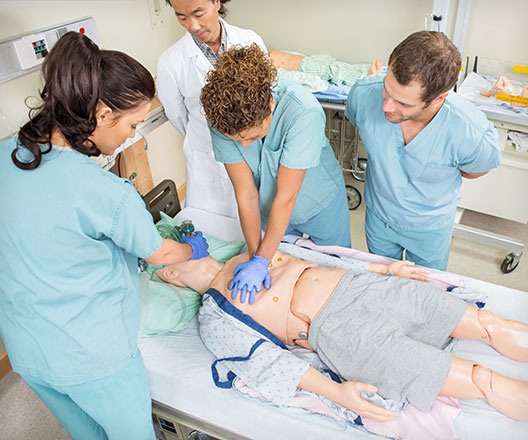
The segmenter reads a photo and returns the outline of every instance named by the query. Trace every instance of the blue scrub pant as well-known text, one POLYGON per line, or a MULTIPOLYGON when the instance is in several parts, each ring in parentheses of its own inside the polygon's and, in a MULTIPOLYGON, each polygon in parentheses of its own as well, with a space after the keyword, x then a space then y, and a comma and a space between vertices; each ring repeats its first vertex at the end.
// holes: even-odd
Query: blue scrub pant
POLYGON ((344 186, 337 194, 332 201, 330 205, 304 223, 301 224, 289 225, 285 233, 288 234, 302 236, 303 233, 308 234, 313 242, 319 245, 334 245, 347 247, 351 248, 350 220, 347 197, 344 186))
POLYGON ((155 440, 151 411, 151 401, 147 373, 139 352, 126 367, 110 376, 80 384, 68 386, 53 386, 40 379, 31 376, 23 375, 22 377, 57 418, 65 429, 74 440, 155 440))
POLYGON ((375 215, 367 208, 365 224, 366 239, 369 252, 391 258, 397 260, 401 260, 403 256, 403 250, 406 249, 406 259, 414 262, 418 265, 430 268, 442 270, 446 271, 450 252, 451 240, 454 223, 443 228, 435 230, 413 231, 394 227, 384 222, 375 215))

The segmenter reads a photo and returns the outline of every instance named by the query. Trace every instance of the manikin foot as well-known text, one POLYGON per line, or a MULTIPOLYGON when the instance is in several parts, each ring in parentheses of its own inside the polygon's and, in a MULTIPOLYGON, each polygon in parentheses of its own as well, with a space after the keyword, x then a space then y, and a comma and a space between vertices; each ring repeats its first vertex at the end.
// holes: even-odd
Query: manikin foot
POLYGON ((481 325, 487 333, 488 341, 485 341, 499 352, 513 360, 524 362, 528 362, 528 325, 517 321, 502 319, 492 313, 485 310, 478 310, 478 319, 481 325))
POLYGON ((528 382, 506 377, 470 361, 453 357, 448 377, 440 393, 442 395, 471 400, 483 399, 498 411, 511 418, 518 421, 528 421, 528 382))

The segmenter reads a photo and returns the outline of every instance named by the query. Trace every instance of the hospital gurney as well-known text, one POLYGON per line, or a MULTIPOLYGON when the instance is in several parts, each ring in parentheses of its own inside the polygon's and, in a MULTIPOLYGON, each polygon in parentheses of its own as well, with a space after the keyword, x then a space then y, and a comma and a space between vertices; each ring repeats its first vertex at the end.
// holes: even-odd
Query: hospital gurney
MULTIPOLYGON (((350 124, 345 116, 346 101, 350 87, 344 84, 337 85, 308 73, 278 69, 279 76, 291 79, 299 83, 309 90, 319 102, 325 112, 326 120, 325 133, 335 154, 336 158, 344 173, 351 173, 354 178, 359 181, 364 181, 367 159, 359 158, 357 129, 350 124)), ((346 192, 350 211, 359 207, 362 201, 362 196, 358 189, 352 185, 346 183, 346 192)), ((367 69, 366 65, 356 65, 363 67, 367 69)))
MULTIPOLYGON (((328 138, 343 172, 350 173, 357 180, 363 182, 365 178, 367 159, 359 157, 359 137, 357 128, 353 126, 347 119, 345 115, 346 102, 325 101, 318 97, 320 103, 325 112, 326 118, 326 125, 325 130, 328 138)), ((361 203, 362 199, 361 194, 358 189, 351 185, 346 184, 346 189, 349 209, 356 209, 361 203)))
MULTIPOLYGON (((215 358, 200 341, 196 317, 186 329, 180 332, 140 339, 139 345, 149 376, 155 418, 168 439, 185 439, 183 425, 221 439, 383 439, 357 427, 299 409, 281 408, 249 398, 232 389, 220 389, 214 385, 211 375, 211 366, 215 358)), ((492 409, 485 403, 474 401, 462 402, 463 411, 454 424, 463 439, 495 439, 499 438, 518 439, 525 438, 528 431, 528 423, 515 422, 492 409)), ((528 293, 502 287, 476 280, 465 278, 466 287, 488 294, 487 308, 507 318, 528 322, 528 293)), ((454 351, 457 356, 473 359, 508 376, 528 379, 528 369, 525 365, 503 358, 486 345, 473 341, 458 341, 454 351)), ((197 228, 229 241, 236 241, 244 239, 239 224, 236 220, 192 208, 185 208, 175 216, 178 220, 191 219, 197 228)))

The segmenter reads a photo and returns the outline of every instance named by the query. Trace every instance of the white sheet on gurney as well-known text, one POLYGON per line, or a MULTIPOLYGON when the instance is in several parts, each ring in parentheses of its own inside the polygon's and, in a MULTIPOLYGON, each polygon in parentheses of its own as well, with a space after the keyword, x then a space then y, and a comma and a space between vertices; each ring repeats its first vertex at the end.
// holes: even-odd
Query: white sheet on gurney
MULTIPOLYGON (((280 408, 250 399, 235 391, 217 388, 212 381, 210 368, 214 358, 202 343, 198 333, 197 320, 194 319, 188 328, 182 332, 140 340, 139 344, 149 375, 152 399, 168 406, 243 436, 256 439, 287 438, 319 439, 323 438, 342 439, 379 439, 384 438, 322 416, 291 408, 280 408)), ((528 423, 515 422, 492 409, 485 403, 476 401, 462 401, 462 413, 454 423, 462 439, 496 440, 500 438, 515 439, 528 438, 528 423)), ((528 322, 528 292, 522 292, 465 277, 466 287, 483 292, 489 296, 486 308, 508 318, 528 322)), ((528 380, 528 366, 502 357, 481 342, 460 340, 455 344, 454 355, 477 361, 503 374, 522 379, 528 380)), ((191 218, 196 228, 227 240, 241 240, 241 231, 238 221, 190 208, 186 208, 175 217, 180 220, 191 218)))

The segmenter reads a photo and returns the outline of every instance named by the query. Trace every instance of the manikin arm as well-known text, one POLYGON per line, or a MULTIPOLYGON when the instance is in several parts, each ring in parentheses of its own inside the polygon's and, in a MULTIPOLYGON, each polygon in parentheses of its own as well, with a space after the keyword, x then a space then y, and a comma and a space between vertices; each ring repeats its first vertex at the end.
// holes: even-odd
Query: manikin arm
POLYGON ((331 267, 347 269, 356 275, 362 274, 368 271, 382 275, 392 275, 404 278, 409 278, 424 281, 431 280, 427 276, 430 270, 420 267, 416 267, 414 263, 406 260, 400 261, 395 261, 389 264, 375 263, 351 257, 342 257, 340 258, 317 251, 300 247, 290 243, 282 242, 278 249, 281 251, 301 259, 311 261, 323 267, 331 267))
POLYGON ((392 275, 403 278, 408 278, 423 281, 430 281, 430 278, 426 274, 430 273, 430 270, 420 267, 416 267, 414 262, 404 260, 399 261, 395 261, 389 264, 374 263, 370 263, 367 270, 370 272, 377 273, 383 275, 389 275, 392 271, 392 275))
POLYGON ((393 420, 395 416, 394 412, 371 403, 359 396, 361 392, 377 392, 377 388, 372 385, 349 381, 340 383, 334 381, 312 367, 309 367, 299 383, 299 388, 319 394, 349 409, 358 415, 363 416, 375 421, 382 422, 393 420))

